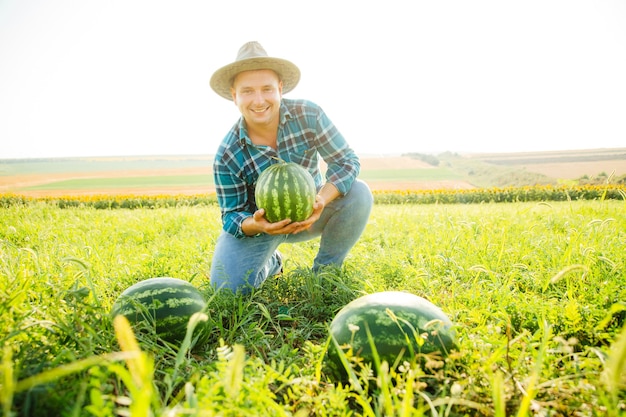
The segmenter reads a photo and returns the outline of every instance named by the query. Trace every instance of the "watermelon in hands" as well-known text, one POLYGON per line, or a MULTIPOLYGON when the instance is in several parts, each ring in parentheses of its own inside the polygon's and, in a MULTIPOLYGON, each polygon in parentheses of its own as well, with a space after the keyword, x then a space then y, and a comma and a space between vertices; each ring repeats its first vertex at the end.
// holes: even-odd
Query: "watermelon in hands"
POLYGON ((113 305, 110 316, 124 315, 133 327, 150 326, 161 339, 170 342, 181 342, 185 336, 189 320, 194 313, 201 312, 206 309, 206 302, 202 294, 190 283, 180 279, 168 277, 159 277, 144 280, 133 285, 122 292, 113 305))
POLYGON ((265 169, 259 176, 255 190, 255 198, 257 207, 265 210, 265 217, 271 224, 288 218, 293 222, 305 221, 312 214, 316 196, 316 187, 312 175, 303 167, 293 162, 279 162, 265 169))

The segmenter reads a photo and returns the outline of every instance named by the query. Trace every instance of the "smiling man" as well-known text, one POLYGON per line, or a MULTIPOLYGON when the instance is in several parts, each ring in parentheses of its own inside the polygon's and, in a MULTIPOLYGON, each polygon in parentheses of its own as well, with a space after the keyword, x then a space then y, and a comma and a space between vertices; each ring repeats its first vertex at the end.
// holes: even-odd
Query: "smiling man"
POLYGON ((370 214, 373 200, 369 187, 357 178, 360 168, 358 157, 341 134, 319 106, 307 100, 286 99, 282 96, 295 88, 300 78, 300 71, 292 62, 283 59, 270 57, 258 42, 248 42, 241 47, 234 62, 219 69, 212 76, 210 85, 217 94, 235 103, 242 115, 224 138, 217 151, 213 167, 216 190, 222 218, 223 230, 217 240, 211 267, 211 284, 217 289, 226 288, 234 292, 246 293, 259 286, 270 276, 278 274, 283 270, 283 260, 278 248, 279 244, 300 242, 321 236, 319 250, 313 262, 313 270, 317 271, 327 265, 340 266, 363 232, 370 214), (267 221, 263 208, 255 206, 254 189, 261 171, 280 160, 297 163, 310 172, 316 184, 317 194, 313 212, 309 218, 300 222, 292 222, 288 219, 273 223, 267 221), (324 174, 320 170, 319 157, 328 165, 324 174))

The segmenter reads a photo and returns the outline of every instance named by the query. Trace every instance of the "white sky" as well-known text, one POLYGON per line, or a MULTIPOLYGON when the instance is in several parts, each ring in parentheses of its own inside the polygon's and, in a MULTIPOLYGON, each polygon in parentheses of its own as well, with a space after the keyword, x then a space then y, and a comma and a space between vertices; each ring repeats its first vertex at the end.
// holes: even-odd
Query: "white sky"
POLYGON ((180 154, 212 154, 239 114, 234 104, 217 96, 207 85, 213 70, 232 61, 242 43, 258 39, 270 55, 287 58, 299 66, 303 75, 299 86, 285 97, 307 98, 320 104, 358 153, 528 151, 626 146, 626 0, 538 0, 362 1, 318 0, 314 1, 86 0, 0 0, 0 158, 180 154))

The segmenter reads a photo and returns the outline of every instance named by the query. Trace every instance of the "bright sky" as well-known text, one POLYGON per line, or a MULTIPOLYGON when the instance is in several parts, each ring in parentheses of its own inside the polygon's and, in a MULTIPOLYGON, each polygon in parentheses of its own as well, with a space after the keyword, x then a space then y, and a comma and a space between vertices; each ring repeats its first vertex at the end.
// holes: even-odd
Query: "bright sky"
POLYGON ((626 0, 540 0, 358 1, 319 0, 304 3, 291 0, 242 1, 174 0, 0 0, 0 158, 133 155, 212 154, 239 114, 234 104, 214 94, 207 82, 215 69, 233 61, 240 46, 250 40, 260 41, 270 55, 289 59, 300 67, 303 76, 297 88, 285 97, 310 99, 321 105, 359 154, 557 150, 626 146, 626 0))

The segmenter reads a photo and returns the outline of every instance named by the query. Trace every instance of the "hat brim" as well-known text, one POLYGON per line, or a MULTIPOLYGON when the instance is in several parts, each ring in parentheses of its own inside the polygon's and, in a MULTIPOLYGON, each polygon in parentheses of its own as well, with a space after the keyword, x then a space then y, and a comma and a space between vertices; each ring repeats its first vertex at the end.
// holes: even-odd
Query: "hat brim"
POLYGON ((279 76, 283 83, 283 95, 294 89, 300 80, 300 71, 296 65, 287 60, 270 57, 255 57, 234 62, 215 71, 210 80, 210 86, 216 93, 222 97, 232 101, 231 88, 232 81, 237 74, 244 71, 267 69, 275 71, 279 76))

